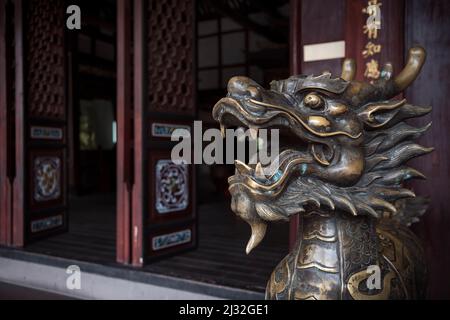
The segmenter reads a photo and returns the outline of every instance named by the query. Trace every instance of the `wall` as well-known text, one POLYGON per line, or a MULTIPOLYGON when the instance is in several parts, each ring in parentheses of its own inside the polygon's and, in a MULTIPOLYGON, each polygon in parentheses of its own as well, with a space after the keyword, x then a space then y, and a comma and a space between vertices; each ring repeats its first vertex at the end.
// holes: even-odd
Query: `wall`
MULTIPOLYGON (((380 38, 383 48, 380 62, 393 61, 395 74, 403 67, 408 48, 418 44, 422 45, 428 52, 427 61, 419 77, 404 95, 410 103, 424 106, 432 105, 434 108, 431 114, 416 121, 420 125, 433 121, 432 127, 419 142, 423 145, 436 147, 432 154, 413 161, 411 165, 425 174, 429 180, 413 182, 412 186, 417 195, 430 196, 431 204, 429 210, 417 225, 413 225, 413 230, 421 239, 425 247, 429 276, 428 298, 450 298, 450 276, 449 272, 450 258, 450 216, 448 200, 450 193, 450 142, 450 104, 448 100, 448 90, 450 86, 450 61, 448 57, 450 50, 450 1, 438 0, 420 0, 394 1, 382 0, 382 22, 389 31, 380 38)), ((322 1, 302 0, 301 45, 346 39, 346 54, 350 57, 360 59, 361 46, 365 44, 364 39, 357 39, 362 33, 359 28, 361 21, 360 9, 351 6, 361 6, 367 3, 362 0, 326 0, 322 1)), ((341 59, 301 63, 301 74, 318 74, 324 70, 329 70, 335 75, 340 75, 341 59)), ((358 78, 362 78, 362 66, 359 62, 358 78)))
POLYGON ((450 298, 450 276, 449 272, 450 260, 450 213, 448 201, 450 193, 450 141, 450 104, 448 100, 448 91, 450 87, 450 61, 449 57, 450 45, 450 1, 436 0, 429 1, 421 0, 408 0, 406 4, 406 48, 416 44, 422 45, 427 51, 427 61, 419 77, 406 93, 406 97, 410 103, 421 105, 430 105, 434 107, 432 113, 417 122, 423 125, 431 121, 433 122, 431 129, 421 138, 421 144, 434 147, 435 151, 425 158, 413 162, 414 166, 429 178, 425 181, 417 181, 413 186, 416 193, 429 196, 432 201, 429 210, 418 225, 414 226, 414 230, 422 239, 425 246, 429 272, 429 278, 428 297, 436 299, 450 298))
MULTIPOLYGON (((302 45, 343 40, 345 36, 345 0, 302 0, 301 30, 302 45)), ((340 75, 341 71, 341 59, 334 59, 328 60, 308 62, 302 62, 301 67, 301 73, 308 75, 313 74, 317 75, 326 70, 335 75, 340 75)))

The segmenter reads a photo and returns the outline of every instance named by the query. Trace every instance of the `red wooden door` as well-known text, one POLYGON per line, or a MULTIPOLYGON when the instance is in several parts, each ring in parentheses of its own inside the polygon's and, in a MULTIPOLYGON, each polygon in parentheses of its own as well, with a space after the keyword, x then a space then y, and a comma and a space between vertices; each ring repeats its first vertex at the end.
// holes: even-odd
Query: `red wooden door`
POLYGON ((195 0, 180 1, 174 0, 148 0, 137 2, 138 6, 142 4, 142 10, 136 11, 136 58, 143 62, 142 67, 135 59, 135 97, 136 101, 135 118, 136 123, 135 132, 136 141, 135 181, 141 186, 142 194, 136 193, 134 199, 135 207, 143 213, 143 241, 144 257, 148 259, 178 252, 196 246, 195 166, 186 164, 176 165, 170 161, 173 144, 170 140, 170 133, 173 128, 190 128, 196 115, 195 102, 195 84, 194 53, 195 23, 194 19, 195 7, 195 0), (141 16, 143 23, 139 23, 141 16))
POLYGON ((26 241, 30 241, 67 230, 67 123, 66 94, 65 9, 63 0, 39 1, 24 1, 22 9, 23 25, 23 83, 24 87, 23 116, 23 139, 24 157, 23 162, 15 163, 23 173, 23 196, 25 216, 24 225, 26 241))
POLYGON ((194 0, 181 1, 175 0, 136 0, 132 2, 120 0, 118 6, 118 123, 119 129, 118 152, 118 230, 117 261, 139 266, 155 258, 174 254, 195 247, 197 234, 195 194, 195 166, 186 164, 178 165, 171 162, 171 150, 175 143, 171 141, 171 132, 177 128, 186 128, 191 130, 196 115, 195 100, 195 77, 194 60, 195 22, 194 18, 195 8, 194 0))
POLYGON ((18 68, 15 67, 16 47, 20 53, 20 47, 15 39, 15 16, 16 6, 10 1, 4 0, 0 0, 0 244, 9 246, 14 245, 19 246, 23 245, 23 231, 18 239, 14 237, 14 229, 23 230, 23 213, 16 215, 13 214, 14 211, 22 211, 22 206, 20 202, 16 201, 14 191, 16 182, 20 180, 16 175, 16 154, 15 150, 16 140, 15 128, 16 130, 16 88, 15 81, 18 68), (20 217, 19 220, 13 218, 20 217), (14 205, 20 203, 19 206, 14 205))
POLYGON ((0 0, 0 97, 0 162, 0 244, 19 247, 30 241, 67 230, 66 146, 67 142, 66 133, 67 119, 66 115, 65 22, 65 10, 63 0, 44 1, 0 0))

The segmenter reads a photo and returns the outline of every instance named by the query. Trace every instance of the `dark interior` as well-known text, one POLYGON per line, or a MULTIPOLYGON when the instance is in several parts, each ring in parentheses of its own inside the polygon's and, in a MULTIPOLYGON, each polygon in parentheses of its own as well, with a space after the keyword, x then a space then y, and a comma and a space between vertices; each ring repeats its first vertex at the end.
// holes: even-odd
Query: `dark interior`
MULTIPOLYGON (((116 218, 116 97, 116 7, 114 1, 85 1, 81 4, 90 8, 83 11, 90 15, 84 17, 86 24, 76 37, 70 37, 71 53, 73 104, 73 138, 70 159, 72 163, 69 177, 70 191, 69 232, 29 245, 26 250, 57 256, 100 263, 115 264, 116 218)), ((235 75, 245 75, 266 86, 272 79, 285 78, 289 74, 287 37, 289 32, 289 1, 238 1, 239 6, 223 1, 218 5, 206 0, 198 1, 197 16, 197 53, 197 93, 198 119, 203 120, 203 128, 216 127, 210 113, 216 101, 226 94, 227 80, 235 75)), ((251 233, 248 225, 234 215, 229 208, 230 198, 227 179, 234 171, 234 165, 198 165, 197 193, 199 242, 197 249, 155 262, 149 263, 143 271, 153 272, 218 284, 263 291, 267 280, 276 263, 284 257, 288 249, 288 224, 276 225, 270 229, 266 238, 248 260, 244 249, 251 233)))

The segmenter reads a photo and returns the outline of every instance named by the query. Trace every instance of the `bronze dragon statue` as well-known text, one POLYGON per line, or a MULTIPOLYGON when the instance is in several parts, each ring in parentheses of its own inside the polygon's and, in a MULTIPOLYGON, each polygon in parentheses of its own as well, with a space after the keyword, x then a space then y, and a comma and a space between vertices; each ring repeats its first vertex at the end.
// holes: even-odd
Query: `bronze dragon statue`
POLYGON ((427 148, 412 142, 429 128, 430 124, 422 128, 417 128, 407 123, 405 119, 423 116, 431 111, 431 107, 420 107, 409 104, 403 99, 393 99, 414 81, 423 66, 426 54, 422 47, 410 48, 406 67, 394 78, 391 64, 385 64, 379 79, 369 84, 354 80, 355 64, 351 59, 345 59, 341 77, 334 79, 328 71, 318 76, 292 76, 287 79, 272 82, 270 90, 266 90, 247 77, 233 77, 228 83, 228 95, 214 106, 213 117, 223 128, 246 127, 253 129, 276 128, 280 130, 280 150, 278 168, 273 175, 263 175, 260 164, 250 165, 237 161, 235 174, 229 178, 229 190, 232 196, 231 209, 250 225, 252 234, 247 246, 247 254, 265 237, 267 222, 288 220, 297 213, 300 217, 298 240, 294 248, 274 269, 266 288, 266 299, 415 299, 424 297, 426 272, 423 251, 418 240, 407 227, 426 211, 427 203, 404 186, 405 181, 415 178, 425 178, 421 173, 405 164, 409 159, 431 152, 433 148, 427 148), (378 270, 380 279, 378 287, 368 280, 378 270))

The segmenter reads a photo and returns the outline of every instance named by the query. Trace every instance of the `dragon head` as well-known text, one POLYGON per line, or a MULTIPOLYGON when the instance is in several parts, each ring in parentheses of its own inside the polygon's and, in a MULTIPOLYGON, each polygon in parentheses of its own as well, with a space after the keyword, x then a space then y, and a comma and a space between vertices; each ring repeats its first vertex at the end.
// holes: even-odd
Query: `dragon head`
POLYGON ((260 163, 251 166, 237 160, 235 174, 229 178, 229 189, 232 196, 231 208, 239 216, 249 223, 252 229, 252 235, 246 248, 247 254, 264 238, 267 221, 288 220, 291 215, 322 209, 343 211, 353 215, 369 215, 378 217, 397 214, 396 200, 414 197, 414 193, 403 187, 403 181, 424 176, 416 170, 403 164, 411 158, 430 152, 432 148, 426 148, 411 142, 429 127, 415 128, 405 123, 404 119, 426 115, 432 108, 414 106, 393 98, 411 84, 418 75, 425 60, 425 50, 419 47, 410 49, 406 67, 394 78, 391 64, 386 64, 382 71, 380 79, 372 83, 354 81, 355 67, 353 60, 344 60, 341 78, 332 78, 330 72, 317 76, 293 76, 287 79, 273 82, 269 91, 247 77, 233 77, 228 84, 228 95, 214 106, 213 118, 220 123, 222 129, 229 127, 246 127, 256 130, 263 128, 275 128, 280 130, 280 152, 275 170, 268 175, 260 163))

